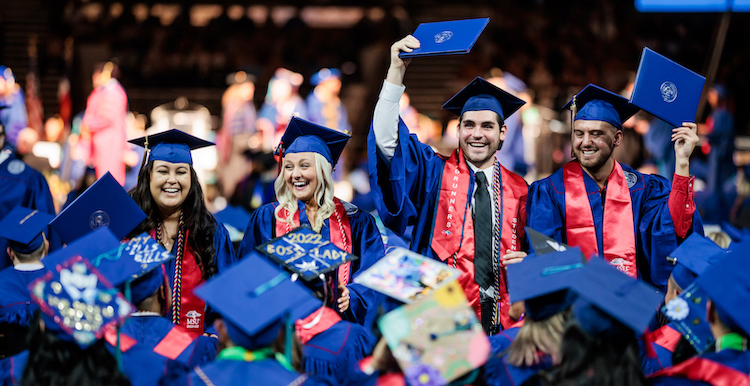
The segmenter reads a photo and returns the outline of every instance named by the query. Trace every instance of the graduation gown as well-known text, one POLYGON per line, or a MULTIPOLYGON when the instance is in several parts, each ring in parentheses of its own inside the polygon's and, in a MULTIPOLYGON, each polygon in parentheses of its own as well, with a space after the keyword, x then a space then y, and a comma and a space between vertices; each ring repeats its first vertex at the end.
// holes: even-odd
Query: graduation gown
MULTIPOLYGON (((133 386, 140 385, 146 386, 158 384, 159 379, 166 374, 168 361, 173 360, 179 361, 190 368, 208 363, 213 360, 217 352, 216 340, 208 337, 187 332, 183 327, 173 325, 169 319, 156 315, 134 315, 127 319, 121 329, 121 333, 135 340, 134 345, 130 347, 121 336, 123 372, 130 380, 133 386)), ((114 357, 117 349, 108 341, 108 348, 114 357)))
POLYGON ((487 384, 491 386, 514 386, 523 384, 528 379, 542 370, 550 370, 553 366, 552 358, 548 355, 544 355, 539 358, 539 363, 532 366, 515 366, 507 363, 505 356, 493 356, 485 365, 485 376, 487 384))
MULTIPOLYGON (((214 260, 219 274, 232 265, 236 260, 233 246, 228 232, 222 223, 215 219, 215 232, 213 241, 215 253, 214 260)), ((183 276, 192 274, 196 281, 202 282, 200 269, 196 264, 194 259, 183 259, 183 276)), ((168 282, 174 287, 174 280, 176 259, 172 259, 165 264, 168 282)), ((182 299, 185 304, 186 296, 191 298, 193 288, 183 287, 182 299)), ((204 330, 207 330, 213 333, 212 326, 204 326, 204 330)), ((176 253, 176 242, 171 253, 176 253)), ((204 322, 209 319, 204 317, 204 322)), ((203 312, 206 312, 205 307, 203 312)))
POLYGON ((747 385, 750 378, 750 352, 727 349, 716 353, 708 353, 698 357, 691 358, 677 365, 658 372, 651 376, 652 385, 657 386, 707 385, 724 386, 747 385))
POLYGON ((28 327, 33 317, 34 312, 39 309, 39 305, 32 301, 28 286, 34 281, 47 272, 41 265, 38 269, 29 271, 23 271, 10 267, 0 271, 0 323, 17 324, 24 327, 28 327))
MULTIPOLYGON (((437 260, 442 260, 432 246, 434 227, 443 225, 436 220, 444 171, 447 161, 428 146, 419 142, 416 135, 410 134, 404 122, 399 117, 398 142, 393 158, 388 162, 378 150, 373 127, 368 135, 368 160, 370 183, 378 211, 384 224, 398 236, 403 237, 410 231, 412 251, 437 260)), ((528 188, 524 180, 501 166, 503 209, 500 254, 504 255, 507 249, 518 251, 523 249, 523 231, 526 220, 526 196, 528 188)), ((480 317, 480 292, 474 276, 473 252, 474 248, 472 231, 470 206, 474 184, 474 172, 467 168, 470 175, 466 208, 456 208, 466 213, 464 223, 455 225, 456 232, 463 233, 466 244, 456 241, 455 246, 460 245, 466 256, 459 255, 456 267, 464 273, 459 279, 470 304, 480 317)), ((507 290, 502 284, 499 309, 507 310, 510 306, 507 290)), ((507 315, 507 311, 498 312, 503 327, 508 327, 513 323, 507 315)), ((502 276, 498 282, 504 283, 505 268, 499 265, 498 270, 502 276)), ((443 260, 452 265, 453 257, 443 260)))
POLYGON ((21 385, 22 377, 29 355, 29 351, 24 351, 16 355, 0 360, 0 385, 7 386, 16 386, 21 385))
POLYGON ((661 327, 654 331, 645 335, 644 338, 639 340, 639 346, 642 363, 642 368, 643 374, 647 376, 656 372, 672 366, 672 355, 675 348, 681 337, 680 332, 673 328, 673 322, 661 327), (651 346, 647 349, 646 344, 651 346))
MULTIPOLYGON (((680 241, 694 231, 703 234, 702 223, 698 212, 694 211, 692 217, 678 218, 678 227, 687 230, 683 237, 678 237, 670 210, 670 200, 682 206, 689 205, 694 208, 692 192, 692 179, 675 175, 674 192, 668 180, 658 175, 642 174, 626 165, 621 165, 631 197, 636 247, 636 264, 638 277, 664 291, 673 266, 666 258, 676 247, 680 241), (670 193, 675 196, 670 199, 670 193)), ((565 214, 565 196, 564 173, 562 168, 549 176, 530 185, 527 205, 528 209, 527 225, 532 228, 560 242, 575 246, 567 240, 565 214)), ((602 229, 604 212, 602 198, 597 184, 587 173, 583 172, 583 177, 593 218, 600 257, 604 251, 602 229)))
MULTIPOLYGON (((18 159, 12 154, 8 154, 7 159, 0 164, 0 218, 4 217, 17 205, 54 215, 56 214, 52 196, 48 185, 43 175, 18 159)), ((8 239, 0 238, 0 270, 11 265, 10 258, 7 253, 8 239)), ((48 237, 51 252, 62 247, 62 241, 54 232, 50 231, 48 237)))
MULTIPOLYGON (((355 283, 353 279, 380 259, 385 253, 383 242, 373 217, 368 213, 360 211, 356 206, 347 202, 341 201, 345 208, 351 229, 352 243, 352 254, 360 258, 352 262, 348 287, 350 298, 350 309, 341 317, 346 320, 367 326, 371 326, 374 321, 382 296, 377 292, 355 283)), ((276 237, 281 236, 276 234, 276 221, 274 213, 276 203, 269 203, 260 207, 252 214, 239 249, 239 256, 243 257, 250 253, 258 246, 276 237)), ((303 202, 298 201, 299 223, 310 225, 303 202)), ((330 239, 330 219, 326 219, 320 232, 325 239, 330 239)), ((332 275, 334 279, 334 288, 338 288, 338 275, 332 275)))
MULTIPOLYGON (((364 326, 339 319, 337 323, 333 320, 320 326, 325 330, 318 332, 313 330, 314 336, 305 336, 302 348, 302 359, 305 371, 311 378, 319 382, 335 385, 345 385, 360 377, 357 371, 357 363, 371 352, 377 342, 375 338, 364 326)), ((318 316, 318 310, 300 322, 306 323, 318 316)), ((325 322, 321 320, 319 324, 325 322)))

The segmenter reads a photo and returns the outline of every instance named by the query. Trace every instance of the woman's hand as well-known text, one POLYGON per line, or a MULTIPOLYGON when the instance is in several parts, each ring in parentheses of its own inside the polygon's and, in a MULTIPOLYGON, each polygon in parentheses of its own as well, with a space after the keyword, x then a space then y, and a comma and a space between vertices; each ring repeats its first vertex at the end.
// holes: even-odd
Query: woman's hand
POLYGON ((527 253, 522 251, 512 251, 508 248, 505 255, 502 256, 502 265, 506 266, 512 264, 520 263, 527 255, 527 253))
POLYGON ((350 300, 349 289, 341 282, 338 287, 340 292, 340 296, 337 301, 338 305, 339 312, 342 313, 346 312, 350 306, 350 300))

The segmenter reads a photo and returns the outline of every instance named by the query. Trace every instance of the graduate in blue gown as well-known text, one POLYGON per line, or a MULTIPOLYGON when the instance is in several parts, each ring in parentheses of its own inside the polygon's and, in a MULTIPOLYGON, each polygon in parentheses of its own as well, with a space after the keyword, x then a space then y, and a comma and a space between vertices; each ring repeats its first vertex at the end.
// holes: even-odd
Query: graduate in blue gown
POLYGON ((542 370, 548 371, 560 363, 560 344, 565 327, 570 315, 569 309, 576 297, 575 293, 568 290, 578 270, 583 268, 581 252, 577 247, 568 250, 540 255, 531 254, 520 263, 508 266, 509 289, 513 303, 524 301, 525 317, 519 327, 512 327, 496 335, 489 337, 492 349, 492 356, 485 366, 485 377, 489 385, 519 385, 542 370))
POLYGON ((169 316, 172 322, 202 334, 206 328, 207 310, 204 302, 194 296, 193 291, 199 284, 233 264, 235 260, 234 248, 226 228, 212 216, 206 207, 203 193, 193 166, 191 151, 214 144, 172 128, 168 131, 128 141, 148 149, 139 173, 138 184, 129 194, 147 215, 146 219, 130 233, 130 237, 146 232, 177 258, 167 264, 167 277, 171 285, 172 303, 169 316))
MULTIPOLYGON (((54 215, 56 213, 53 200, 47 182, 42 174, 27 165, 15 156, 6 138, 6 129, 0 123, 0 219, 4 218, 12 210, 19 205, 24 207, 54 215)), ((8 239, 0 239, 0 270, 11 265, 10 257, 7 253, 8 239)), ((49 250, 53 251, 62 247, 62 241, 56 233, 50 232, 47 237, 50 243, 49 250)))
POLYGON ((309 116, 309 120, 314 123, 339 131, 347 133, 351 133, 351 127, 348 120, 348 115, 345 107, 342 103, 339 94, 342 85, 341 78, 341 72, 337 69, 324 68, 312 75, 310 82, 315 88, 309 94, 306 99, 307 109, 309 116))
POLYGON ((358 274, 371 266, 385 254, 382 239, 373 216, 360 210, 354 205, 334 197, 333 184, 331 172, 349 138, 348 134, 341 133, 294 117, 287 128, 277 152, 282 155, 281 172, 275 183, 277 201, 258 208, 252 215, 239 250, 239 256, 243 257, 252 252, 257 246, 282 235, 302 225, 307 225, 341 249, 360 258, 356 261, 340 266, 336 272, 329 275, 332 281, 332 297, 335 301, 335 308, 344 320, 358 323, 367 327, 371 326, 381 300, 381 294, 352 282, 358 274))
POLYGON ((119 371, 115 357, 106 350, 105 336, 114 336, 115 327, 132 311, 132 307, 125 299, 93 266, 86 258, 87 254, 77 253, 72 257, 53 264, 45 274, 33 283, 32 299, 41 307, 40 318, 34 319, 29 336, 29 349, 0 363, 0 380, 9 385, 48 385, 66 383, 85 385, 131 385, 126 376, 119 371))
POLYGON ((223 349, 218 355, 215 361, 204 366, 199 366, 183 376, 174 371, 166 384, 185 385, 233 385, 247 383, 272 386, 276 385, 307 384, 307 375, 299 373, 294 367, 299 365, 293 358, 292 336, 293 332, 292 310, 299 306, 320 307, 320 302, 314 299, 309 291, 300 284, 291 281, 290 275, 269 262, 255 252, 249 255, 239 263, 198 289, 196 293, 222 316, 213 323, 223 349), (232 296, 227 296, 227 288, 231 289, 232 296))
POLYGON ((528 185, 523 178, 511 172, 497 161, 496 154, 506 138, 507 128, 505 121, 525 103, 521 100, 494 86, 480 77, 476 78, 444 104, 443 108, 459 116, 458 141, 460 146, 446 159, 412 135, 398 114, 398 102, 405 89, 403 82, 409 59, 403 60, 398 56, 402 52, 410 52, 420 46, 420 42, 411 35, 391 45, 390 66, 374 112, 372 125, 368 138, 368 150, 370 182, 379 214, 385 225, 399 236, 411 233, 411 250, 453 266, 462 271, 461 286, 487 332, 491 335, 511 325, 518 318, 511 316, 505 277, 505 265, 525 256, 523 243, 528 185))
POLYGON ((702 224, 693 200, 693 179, 689 173, 689 158, 698 140, 695 123, 687 123, 673 130, 672 139, 675 143, 676 170, 671 187, 667 179, 657 175, 643 174, 617 162, 612 150, 622 142, 622 123, 639 110, 624 98, 594 85, 589 85, 580 92, 565 107, 573 111, 572 146, 575 159, 547 178, 533 183, 530 187, 528 199, 528 226, 558 241, 573 246, 580 246, 588 258, 597 254, 632 277, 639 277, 664 292, 672 267, 666 258, 686 236, 694 232, 703 235, 702 224))
POLYGON ((641 371, 641 365, 638 350, 637 339, 644 332, 655 313, 663 297, 653 291, 653 287, 641 281, 628 277, 601 259, 591 259, 580 269, 575 270, 570 279, 570 291, 575 292, 578 297, 573 303, 572 310, 575 319, 566 325, 560 346, 561 358, 558 365, 551 372, 542 372, 528 381, 554 385, 630 385, 635 386, 648 384, 641 371))
POLYGON ((13 266, 0 271, 0 331, 3 335, 0 346, 0 357, 12 356, 26 349, 26 333, 39 306, 33 302, 28 288, 31 283, 43 275, 46 271, 40 261, 48 252, 48 242, 45 235, 45 229, 54 216, 18 206, 0 221, 0 237, 9 241, 10 256, 13 266))
POLYGON ((748 244, 744 244, 743 249, 734 250, 721 260, 707 269, 695 279, 695 284, 708 295, 706 317, 715 339, 716 352, 706 353, 689 359, 672 367, 653 374, 652 385, 746 385, 750 375, 750 354, 748 350, 748 335, 750 331, 750 315, 746 306, 750 298, 750 290, 747 285, 750 280, 750 262, 746 254, 748 244))
MULTIPOLYGON (((669 323, 649 333, 640 343, 642 347, 641 357, 642 357, 644 375, 649 375, 673 365, 673 353, 681 338, 679 323, 687 309, 694 309, 686 304, 684 299, 677 297, 694 282, 696 278, 712 265, 724 258, 728 251, 723 249, 707 238, 693 233, 676 249, 670 255, 674 266, 668 282, 665 298, 666 310, 666 316, 670 319, 669 323), (645 344, 650 344, 651 348, 644 347, 645 344)), ((697 310, 705 320, 705 308, 698 304, 697 310)), ((696 329, 695 323, 689 322, 691 330, 696 329)))
MULTIPOLYGON (((191 332, 181 326, 175 325, 164 316, 169 307, 168 285, 165 281, 165 277, 162 267, 159 266, 130 283, 131 301, 137 308, 124 323, 120 330, 120 341, 122 369, 133 385, 156 385, 161 377, 167 374, 169 360, 176 360, 190 368, 208 363, 213 360, 217 352, 217 339, 191 332)), ((117 342, 108 342, 108 349, 113 356, 117 355, 117 342)))

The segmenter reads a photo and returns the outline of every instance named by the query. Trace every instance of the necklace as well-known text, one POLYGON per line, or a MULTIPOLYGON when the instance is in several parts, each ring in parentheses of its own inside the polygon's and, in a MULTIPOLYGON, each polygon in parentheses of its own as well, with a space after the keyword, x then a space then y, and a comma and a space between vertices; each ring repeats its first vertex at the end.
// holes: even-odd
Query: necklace
MULTIPOLYGON (((172 322, 177 325, 180 325, 181 307, 181 295, 182 273, 182 266, 185 244, 185 236, 186 230, 184 224, 184 212, 181 212, 178 225, 177 242, 174 278, 172 289, 172 322)), ((163 223, 157 228, 156 233, 157 241, 163 245, 162 234, 163 223)))

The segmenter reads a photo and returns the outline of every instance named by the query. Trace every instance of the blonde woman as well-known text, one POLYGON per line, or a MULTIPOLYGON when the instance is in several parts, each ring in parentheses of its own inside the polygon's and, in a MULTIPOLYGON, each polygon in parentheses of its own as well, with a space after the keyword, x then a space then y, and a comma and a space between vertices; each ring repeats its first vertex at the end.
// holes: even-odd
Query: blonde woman
POLYGON ((260 207, 253 214, 247 228, 239 251, 240 257, 246 256, 257 246, 273 238, 281 236, 302 225, 307 225, 340 248, 358 257, 358 260, 340 266, 336 272, 329 273, 326 284, 331 290, 327 291, 331 306, 346 320, 369 326, 374 319, 380 297, 377 293, 352 282, 357 273, 366 269, 384 255, 384 246, 374 218, 368 213, 360 211, 357 207, 334 197, 332 170, 349 138, 346 134, 326 128, 298 118, 292 118, 277 150, 280 160, 280 172, 275 183, 277 201, 260 207))

